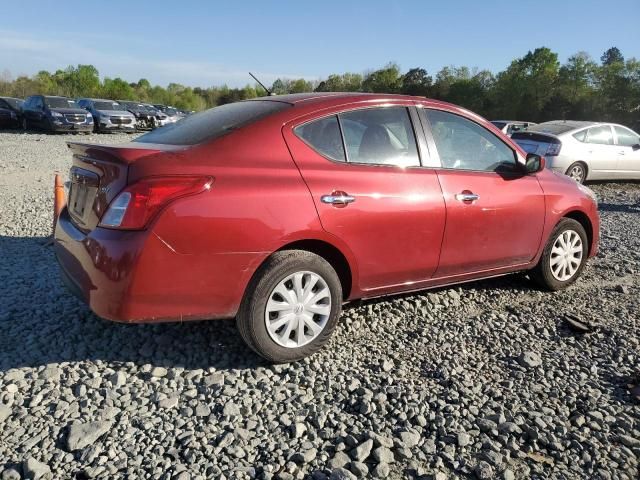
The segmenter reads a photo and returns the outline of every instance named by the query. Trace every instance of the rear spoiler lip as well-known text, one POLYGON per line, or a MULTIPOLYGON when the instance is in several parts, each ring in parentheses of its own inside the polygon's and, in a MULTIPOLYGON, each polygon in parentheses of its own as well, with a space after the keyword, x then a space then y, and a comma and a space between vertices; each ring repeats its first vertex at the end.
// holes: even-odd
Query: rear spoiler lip
POLYGON ((174 145, 134 142, 107 145, 68 141, 67 145, 74 155, 99 159, 107 156, 110 160, 114 160, 120 163, 131 164, 139 159, 147 156, 165 152, 174 152, 184 150, 191 146, 174 145))

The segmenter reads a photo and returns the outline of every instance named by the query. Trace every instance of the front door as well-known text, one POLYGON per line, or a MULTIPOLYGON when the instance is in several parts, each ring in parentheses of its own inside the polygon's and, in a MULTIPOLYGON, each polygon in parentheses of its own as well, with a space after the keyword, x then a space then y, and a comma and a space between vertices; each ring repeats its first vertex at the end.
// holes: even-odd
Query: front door
POLYGON ((614 126, 614 131, 616 135, 617 165, 617 169, 621 178, 630 179, 640 179, 640 135, 624 127, 614 126))
POLYGON ((544 225, 545 209, 543 192, 536 177, 524 175, 516 162, 516 151, 481 125, 459 115, 439 110, 425 109, 426 123, 442 165, 438 172, 447 210, 447 219, 441 255, 436 277, 444 277, 481 272, 528 263, 533 259, 539 248, 544 225))
POLYGON ((408 105, 393 106, 336 112, 319 119, 306 118, 284 128, 284 136, 314 200, 323 228, 346 244, 358 262, 359 279, 357 287, 363 292, 374 292, 393 287, 410 289, 413 283, 430 278, 437 268, 440 247, 444 230, 445 214, 444 202, 435 169, 421 167, 421 156, 426 156, 426 148, 418 146, 413 126, 418 120, 414 109, 408 105))

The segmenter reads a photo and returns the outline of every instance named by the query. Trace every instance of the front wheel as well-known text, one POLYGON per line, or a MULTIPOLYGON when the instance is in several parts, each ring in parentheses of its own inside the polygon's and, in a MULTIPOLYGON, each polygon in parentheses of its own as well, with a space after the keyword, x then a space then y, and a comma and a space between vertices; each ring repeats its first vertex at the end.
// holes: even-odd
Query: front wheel
POLYGON ((257 353, 271 362, 280 363, 296 361, 313 354, 327 343, 337 323, 340 314, 342 301, 342 288, 339 278, 332 266, 321 257, 310 252, 298 250, 275 252, 258 271, 250 283, 236 318, 238 329, 245 342, 257 353))
POLYGON ((533 279, 544 288, 554 291, 561 290, 569 286, 577 279, 585 265, 588 253, 588 241, 586 233, 582 225, 573 219, 564 218, 556 226, 550 236, 538 264, 532 272, 533 279))

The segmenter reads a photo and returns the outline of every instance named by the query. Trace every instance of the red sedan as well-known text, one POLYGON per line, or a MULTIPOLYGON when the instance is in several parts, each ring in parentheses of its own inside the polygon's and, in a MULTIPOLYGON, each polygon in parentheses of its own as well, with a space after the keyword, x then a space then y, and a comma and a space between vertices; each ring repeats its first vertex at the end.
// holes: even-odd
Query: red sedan
POLYGON ((595 196, 588 188, 544 168, 544 158, 526 153, 483 118, 467 110, 441 102, 406 96, 344 93, 285 95, 229 104, 197 114, 147 134, 130 143, 112 146, 70 143, 73 154, 69 200, 57 223, 54 247, 67 284, 100 317, 123 322, 179 321, 236 317, 239 331, 250 347, 272 362, 293 361, 314 353, 331 337, 345 301, 416 290, 524 271, 549 290, 563 289, 574 282, 598 247, 599 221, 595 196))

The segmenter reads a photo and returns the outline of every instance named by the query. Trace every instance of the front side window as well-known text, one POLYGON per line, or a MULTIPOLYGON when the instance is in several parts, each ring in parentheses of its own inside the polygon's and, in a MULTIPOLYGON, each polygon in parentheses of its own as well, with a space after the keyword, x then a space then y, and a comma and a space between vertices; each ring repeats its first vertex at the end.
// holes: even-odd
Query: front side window
POLYGON ((617 144, 621 146, 632 147, 636 145, 640 144, 640 136, 632 131, 622 127, 614 126, 617 138, 617 144))
POLYGON ((482 171, 514 170, 516 166, 516 159, 514 151, 485 128, 461 116, 442 111, 425 109, 430 125, 443 168, 482 171))
POLYGON ((343 113, 339 115, 347 153, 348 162, 381 165, 394 165, 403 167, 420 166, 416 140, 408 110, 404 107, 384 107, 359 110, 343 113))
POLYGON ((294 129, 295 134, 320 154, 334 161, 345 161, 345 155, 337 117, 333 116, 324 118, 301 125, 294 129))
POLYGON ((586 142, 592 144, 613 145, 613 138, 612 134, 611 129, 607 124, 602 126, 595 127, 588 129, 586 142))

